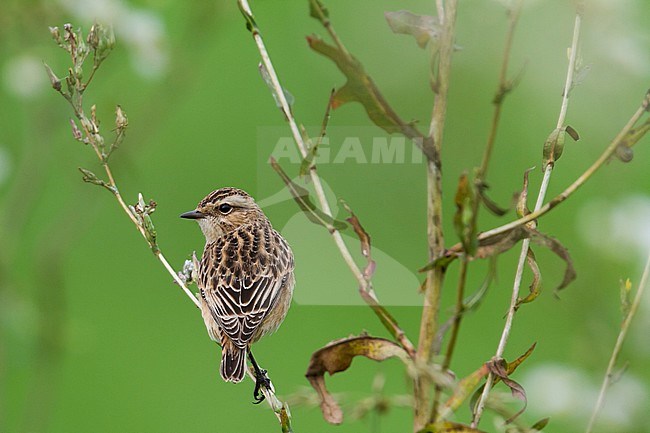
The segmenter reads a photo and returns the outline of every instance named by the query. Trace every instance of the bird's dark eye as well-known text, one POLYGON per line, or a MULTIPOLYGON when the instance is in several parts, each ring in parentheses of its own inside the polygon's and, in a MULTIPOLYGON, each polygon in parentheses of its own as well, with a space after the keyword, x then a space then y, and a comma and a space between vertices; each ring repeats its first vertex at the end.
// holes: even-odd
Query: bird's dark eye
POLYGON ((231 212, 233 208, 230 204, 226 203, 224 203, 218 206, 218 210, 223 214, 227 214, 231 212))

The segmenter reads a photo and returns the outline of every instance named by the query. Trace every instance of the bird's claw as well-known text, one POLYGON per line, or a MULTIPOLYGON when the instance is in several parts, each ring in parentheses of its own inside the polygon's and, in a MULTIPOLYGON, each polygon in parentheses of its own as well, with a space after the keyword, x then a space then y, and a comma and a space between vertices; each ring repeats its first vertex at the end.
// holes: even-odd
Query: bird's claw
POLYGON ((258 404, 265 400, 265 395, 261 392, 262 388, 271 389, 271 381, 267 375, 267 371, 263 369, 258 370, 255 375, 256 377, 256 382, 253 395, 255 400, 252 404, 258 404))

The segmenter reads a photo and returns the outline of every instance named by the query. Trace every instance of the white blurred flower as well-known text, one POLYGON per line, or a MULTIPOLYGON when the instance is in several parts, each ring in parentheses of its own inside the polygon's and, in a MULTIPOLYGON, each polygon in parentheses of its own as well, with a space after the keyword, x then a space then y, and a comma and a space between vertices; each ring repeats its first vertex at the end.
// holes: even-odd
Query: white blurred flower
POLYGON ((602 200, 596 200, 591 202, 580 211, 578 229, 585 240, 597 251, 614 259, 645 259, 650 249, 650 196, 638 195, 623 197, 620 201, 614 203, 602 200))
POLYGON ((39 59, 31 55, 23 55, 10 59, 4 66, 3 77, 4 84, 8 92, 18 97, 27 98, 34 98, 48 87, 48 83, 43 64, 39 59))
POLYGON ((166 43, 165 36, 165 26, 161 17, 151 11, 142 9, 136 9, 123 0, 59 0, 60 4, 70 13, 74 15, 76 19, 87 23, 96 20, 113 26, 117 39, 124 42, 128 50, 134 68, 140 75, 148 77, 158 77, 165 73, 169 60, 169 56, 165 47, 166 43))
POLYGON ((588 20, 593 23, 598 30, 591 35, 597 39, 595 43, 603 48, 599 53, 606 60, 614 64, 620 65, 626 71, 645 77, 650 71, 650 53, 648 49, 648 43, 647 30, 639 25, 642 21, 638 18, 647 7, 647 0, 592 0, 586 9, 587 14, 589 14, 588 20))
MULTIPOLYGON (((527 393, 529 403, 528 410, 539 416, 547 416, 560 418, 583 428, 591 415, 599 392, 601 378, 591 379, 585 372, 572 367, 555 364, 542 364, 529 369, 521 381, 527 393)), ((618 432, 633 425, 642 412, 648 406, 648 395, 640 380, 626 372, 620 380, 612 384, 607 392, 604 405, 598 419, 598 425, 602 427, 616 427, 618 432)))

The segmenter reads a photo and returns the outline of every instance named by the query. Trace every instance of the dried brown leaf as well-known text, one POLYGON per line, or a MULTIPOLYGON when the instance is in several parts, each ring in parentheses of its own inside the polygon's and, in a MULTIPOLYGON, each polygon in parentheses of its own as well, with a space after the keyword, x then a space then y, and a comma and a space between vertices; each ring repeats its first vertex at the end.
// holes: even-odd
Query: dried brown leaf
POLYGON ((530 248, 528 248, 526 259, 526 261, 533 274, 533 280, 529 288, 529 293, 526 297, 518 299, 514 309, 518 309, 522 304, 532 302, 538 297, 541 292, 540 288, 542 279, 540 269, 535 257, 533 250, 530 248))
POLYGON ((361 224, 358 218, 347 204, 345 201, 341 201, 342 205, 350 215, 346 220, 353 228, 360 241, 362 254, 367 260, 367 264, 363 271, 364 279, 369 280, 375 272, 376 266, 376 262, 372 259, 371 252, 371 238, 361 224))
POLYGON ((490 360, 487 364, 489 370, 493 375, 501 380, 504 384, 510 388, 512 396, 524 402, 523 408, 510 418, 506 420, 506 424, 511 422, 525 411, 527 404, 527 397, 524 388, 517 382, 509 378, 508 374, 508 363, 502 358, 490 360))
POLYGON ((347 370, 356 356, 363 356, 376 361, 382 361, 392 357, 400 359, 409 366, 411 361, 406 351, 395 343, 389 340, 362 335, 357 337, 350 337, 334 341, 313 353, 306 374, 307 378, 318 394, 321 400, 321 410, 326 421, 333 424, 341 424, 343 417, 343 413, 335 399, 329 393, 325 385, 324 376, 326 372, 332 375, 339 372, 347 370))

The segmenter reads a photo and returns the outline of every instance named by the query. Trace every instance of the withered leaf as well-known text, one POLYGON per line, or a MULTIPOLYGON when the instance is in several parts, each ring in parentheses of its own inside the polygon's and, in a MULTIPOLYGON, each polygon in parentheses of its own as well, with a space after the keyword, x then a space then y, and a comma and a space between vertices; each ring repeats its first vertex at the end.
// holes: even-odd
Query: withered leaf
POLYGON ((336 91, 332 103, 332 108, 335 109, 348 102, 358 102, 362 104, 372 122, 389 133, 401 133, 413 141, 423 152, 428 159, 435 162, 440 162, 438 158, 430 137, 426 137, 411 124, 403 121, 386 101, 372 79, 365 71, 362 65, 355 57, 335 46, 330 45, 315 35, 307 37, 310 48, 332 60, 346 77, 346 83, 336 91))
MULTIPOLYGON (((526 352, 510 363, 506 363, 505 370, 506 375, 512 374, 532 353, 536 347, 536 343, 533 343, 526 352)), ((470 408, 474 409, 479 398, 483 392, 485 384, 480 387, 475 392, 470 400, 470 408)), ((494 386, 502 379, 496 372, 492 386, 494 386)), ((520 414, 519 413, 513 417, 513 419, 520 414)))
MULTIPOLYGON (((562 282, 555 290, 557 292, 565 287, 576 278, 576 273, 570 256, 567 249, 557 240, 534 229, 523 226, 519 226, 509 231, 487 238, 479 239, 476 254, 469 259, 482 259, 499 255, 507 251, 523 239, 530 238, 531 242, 549 249, 566 263, 566 267, 562 282)), ((463 245, 457 244, 446 250, 443 256, 437 258, 423 267, 418 271, 423 272, 434 268, 442 263, 447 265, 458 257, 463 251, 463 245)))
POLYGON ((516 212, 519 217, 523 217, 527 215, 531 212, 527 205, 528 192, 529 178, 529 173, 535 168, 528 168, 524 173, 524 178, 522 190, 517 201, 516 208, 516 212))
POLYGON ((331 232, 338 230, 342 230, 348 227, 346 223, 332 218, 314 205, 309 196, 309 191, 293 182, 273 157, 270 157, 270 163, 275 171, 279 174, 296 202, 300 208, 305 214, 310 221, 325 227, 331 232))
POLYGON ((420 48, 425 48, 429 42, 436 43, 440 32, 440 26, 436 17, 424 15, 418 15, 406 10, 398 10, 400 11, 388 12, 384 14, 389 26, 394 33, 410 35, 414 37, 417 43, 420 48))
POLYGON ((306 374, 307 379, 318 394, 321 400, 321 410, 326 421, 333 424, 340 424, 344 418, 341 408, 328 391, 323 377, 326 372, 332 375, 339 372, 347 370, 356 356, 363 356, 376 361, 381 361, 394 357, 402 360, 405 364, 410 365, 410 358, 406 351, 394 342, 385 339, 364 335, 346 338, 331 342, 312 354, 306 374))
POLYGON ((508 208, 504 208, 500 207, 497 203, 488 197, 486 192, 488 188, 487 185, 484 184, 479 186, 477 189, 478 196, 481 202, 491 213, 497 216, 504 216, 509 210, 508 208))
POLYGON ((518 309, 522 304, 531 302, 535 300, 539 295, 541 293, 540 289, 542 278, 540 269, 535 257, 533 250, 530 248, 528 248, 526 259, 526 261, 533 274, 533 280, 529 288, 529 293, 526 297, 518 299, 514 309, 518 309))
POLYGON ((476 227, 473 220, 473 203, 475 199, 467 174, 463 173, 459 180, 455 197, 456 212, 453 220, 456 233, 460 240, 463 247, 463 251, 470 256, 475 255, 477 244, 476 231, 476 227))
POLYGON ((351 215, 346 220, 353 228, 359 239, 361 244, 361 253, 367 260, 367 264, 363 271, 363 275, 366 280, 370 279, 374 273, 376 268, 376 262, 372 259, 371 252, 371 239, 369 235, 362 226, 356 215, 347 204, 345 201, 340 201, 345 209, 351 215))
POLYGON ((529 229, 530 237, 532 242, 538 245, 549 249, 550 250, 565 262, 566 266, 565 272, 562 281, 554 291, 556 293, 568 286, 576 277, 576 272, 572 260, 568 251, 558 240, 542 233, 536 230, 529 229))
POLYGON ((508 363, 502 358, 497 359, 493 359, 486 364, 489 370, 495 377, 500 379, 504 384, 510 388, 512 396, 524 402, 523 408, 506 421, 506 425, 511 422, 524 412, 527 405, 527 397, 524 388, 517 382, 509 378, 508 367, 508 363))

